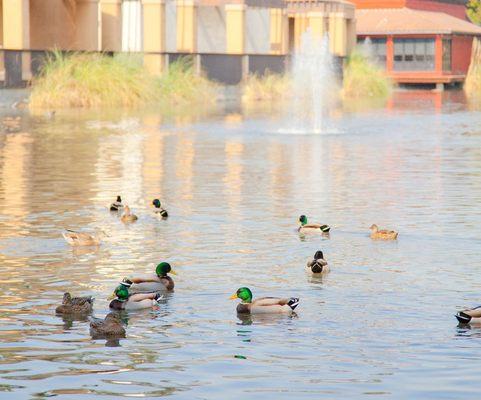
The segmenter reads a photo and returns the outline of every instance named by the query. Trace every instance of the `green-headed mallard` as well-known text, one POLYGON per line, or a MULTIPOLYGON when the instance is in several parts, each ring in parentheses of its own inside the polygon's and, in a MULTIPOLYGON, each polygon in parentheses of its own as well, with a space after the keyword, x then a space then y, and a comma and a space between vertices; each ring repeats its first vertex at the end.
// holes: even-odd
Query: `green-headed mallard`
POLYGON ((370 234, 371 239, 389 240, 393 240, 397 239, 398 233, 394 231, 390 230, 380 230, 376 224, 372 224, 370 228, 371 233, 370 234))
POLYGON ((330 269, 329 268, 327 261, 324 259, 323 252, 319 250, 315 254, 313 259, 312 260, 308 260, 306 267, 306 271, 309 273, 314 274, 323 274, 328 273, 330 269))
POLYGON ((301 215, 298 220, 300 224, 299 229, 298 227, 298 232, 303 233, 329 233, 330 229, 329 225, 323 224, 308 224, 308 220, 306 216, 305 215, 301 215))
POLYGON ((481 322, 481 306, 479 306, 474 308, 465 310, 458 312, 455 316, 460 324, 465 324, 471 323, 476 324, 480 324, 481 322))
POLYGON ((62 304, 56 308, 56 313, 61 314, 87 314, 92 312, 93 305, 94 299, 92 296, 80 297, 71 297, 70 293, 66 292, 63 296, 62 304))
POLYGON ((254 314, 281 313, 291 313, 299 305, 299 298, 285 298, 265 297, 254 300, 252 298, 252 293, 250 289, 246 287, 242 287, 237 290, 238 291, 229 298, 234 299, 238 298, 243 301, 237 305, 237 312, 241 314, 249 313, 254 314))
POLYGON ((110 211, 118 211, 122 209, 123 207, 123 206, 120 194, 119 196, 118 194, 116 201, 111 204, 110 207, 110 211))
POLYGON ((120 219, 121 219, 122 222, 126 223, 135 222, 138 218, 137 216, 132 213, 129 206, 127 205, 125 205, 123 209, 123 212, 120 219))
POLYGON ((115 298, 110 302, 109 307, 114 310, 136 310, 140 309, 149 308, 153 306, 158 304, 158 300, 164 298, 158 293, 142 293, 130 294, 128 288, 124 285, 119 285, 115 290, 111 298, 115 298))
POLYGON ((168 213, 163 207, 162 209, 161 203, 159 199, 154 199, 152 203, 154 206, 155 207, 154 210, 155 215, 160 218, 166 218, 168 217, 168 213))
POLYGON ((124 337, 126 332, 123 326, 119 314, 114 312, 110 312, 110 313, 106 315, 105 319, 95 318, 91 318, 90 325, 90 332, 91 336, 95 338, 108 337, 124 337))
POLYGON ((176 275, 176 272, 172 270, 171 265, 166 262, 161 262, 156 266, 155 274, 132 276, 133 277, 124 278, 120 284, 127 287, 129 289, 129 293, 146 293, 172 291, 174 288, 174 281, 168 274, 172 274, 176 275))
POLYGON ((94 234, 85 233, 67 229, 62 235, 68 244, 72 246, 98 246, 101 242, 101 238, 108 235, 104 232, 99 230, 94 234))

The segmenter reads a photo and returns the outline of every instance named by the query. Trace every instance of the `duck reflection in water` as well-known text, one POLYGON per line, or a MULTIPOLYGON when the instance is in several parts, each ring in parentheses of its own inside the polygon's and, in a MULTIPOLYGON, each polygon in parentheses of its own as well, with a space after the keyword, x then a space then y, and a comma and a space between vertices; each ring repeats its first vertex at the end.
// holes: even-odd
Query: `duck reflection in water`
POLYGON ((290 319, 298 318, 298 316, 294 311, 290 314, 251 314, 237 313, 237 318, 241 321, 237 323, 238 325, 247 326, 255 324, 260 325, 276 325, 290 319))

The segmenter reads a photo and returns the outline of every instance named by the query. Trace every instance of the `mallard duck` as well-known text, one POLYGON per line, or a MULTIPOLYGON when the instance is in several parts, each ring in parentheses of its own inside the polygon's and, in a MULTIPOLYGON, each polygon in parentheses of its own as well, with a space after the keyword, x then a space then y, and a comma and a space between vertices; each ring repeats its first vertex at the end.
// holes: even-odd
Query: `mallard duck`
POLYGON ((237 305, 237 312, 241 314, 249 313, 252 314, 281 313, 290 313, 295 310, 299 303, 299 298, 282 298, 266 297, 253 300, 252 297, 252 293, 250 289, 246 287, 242 287, 237 290, 238 291, 229 298, 234 299, 240 298, 243 301, 237 305))
POLYGON ((464 324, 472 323, 476 324, 480 324, 481 322, 481 306, 479 306, 472 309, 469 309, 458 312, 455 316, 457 319, 459 323, 464 324))
POLYGON ((168 213, 165 209, 161 207, 161 203, 159 199, 154 199, 152 203, 153 204, 155 208, 154 211, 155 215, 159 217, 160 218, 166 218, 168 217, 168 213))
POLYGON ((91 318, 90 325, 90 333, 92 337, 124 337, 126 332, 123 326, 119 314, 114 312, 110 312, 110 313, 106 315, 105 319, 95 318, 91 318))
POLYGON ((110 205, 110 211, 118 211, 122 209, 123 207, 123 206, 120 194, 119 196, 118 194, 116 201, 110 205))
POLYGON ((58 306, 55 311, 59 314, 87 314, 91 312, 93 307, 94 298, 90 296, 84 297, 71 297, 70 293, 66 292, 63 296, 62 305, 58 306))
POLYGON ((121 221, 124 222, 128 223, 129 222, 133 222, 137 220, 138 218, 136 215, 132 214, 132 213, 129 206, 127 205, 125 205, 121 217, 121 221))
POLYGON ((125 278, 123 280, 120 284, 128 288, 130 294, 142 292, 146 293, 170 291, 174 290, 174 281, 168 274, 176 275, 176 272, 172 270, 171 265, 166 262, 161 262, 156 266, 155 274, 151 274, 142 276, 142 275, 125 278))
POLYGON ((306 267, 306 271, 312 274, 323 274, 328 273, 330 269, 329 268, 327 261, 324 259, 323 252, 319 250, 315 254, 313 259, 308 261, 306 267))
POLYGON ((119 285, 115 290, 111 298, 115 298, 110 302, 109 307, 114 310, 136 310, 140 309, 149 308, 153 306, 158 304, 158 300, 164 298, 158 293, 142 293, 130 294, 128 288, 124 285, 119 285))
POLYGON ((298 220, 300 224, 298 231, 302 233, 320 232, 325 233, 329 233, 330 229, 329 225, 323 224, 308 224, 308 221, 306 216, 305 215, 301 215, 298 220))
POLYGON ((378 226, 376 224, 372 224, 370 228, 371 233, 370 234, 371 239, 392 240, 393 240, 397 239, 398 233, 394 231, 386 230, 379 230, 378 226))
POLYGON ((94 234, 90 234, 67 229, 62 235, 69 245, 74 246, 95 246, 99 245, 103 236, 108 236, 104 231, 99 231, 94 234))

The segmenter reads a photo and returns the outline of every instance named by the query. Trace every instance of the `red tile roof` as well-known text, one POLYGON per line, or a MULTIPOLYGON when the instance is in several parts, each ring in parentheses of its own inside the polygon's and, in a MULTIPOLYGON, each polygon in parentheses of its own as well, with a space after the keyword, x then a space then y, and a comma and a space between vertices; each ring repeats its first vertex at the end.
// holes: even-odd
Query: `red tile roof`
POLYGON ((452 33, 475 35, 481 35, 481 27, 447 14, 439 12, 424 11, 406 8, 385 8, 381 9, 360 9, 356 10, 356 26, 358 35, 374 35, 397 34, 454 34, 452 33))

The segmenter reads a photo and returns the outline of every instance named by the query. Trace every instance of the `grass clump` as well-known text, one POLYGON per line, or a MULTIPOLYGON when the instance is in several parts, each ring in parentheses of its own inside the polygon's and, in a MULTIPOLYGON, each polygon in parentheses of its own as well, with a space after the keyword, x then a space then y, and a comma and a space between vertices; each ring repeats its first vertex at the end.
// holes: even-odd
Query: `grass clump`
POLYGON ((352 52, 347 61, 346 67, 344 71, 343 86, 343 94, 344 98, 360 98, 364 97, 379 98, 384 98, 388 97, 392 90, 392 83, 383 70, 360 51, 356 49, 352 52))
POLYGON ((253 74, 248 76, 242 86, 242 101, 246 103, 262 101, 277 101, 286 97, 286 95, 290 90, 291 81, 286 74, 278 74, 267 71, 264 75, 253 74))
POLYGON ((119 54, 112 56, 96 53, 75 53, 65 54, 59 51, 54 51, 49 57, 43 67, 40 75, 32 81, 32 90, 30 98, 30 107, 35 108, 96 107, 136 107, 150 103, 158 103, 174 105, 192 102, 206 102, 203 94, 207 89, 212 94, 214 85, 204 77, 195 75, 191 63, 181 58, 170 66, 169 71, 159 77, 151 75, 142 64, 142 56, 119 54))

